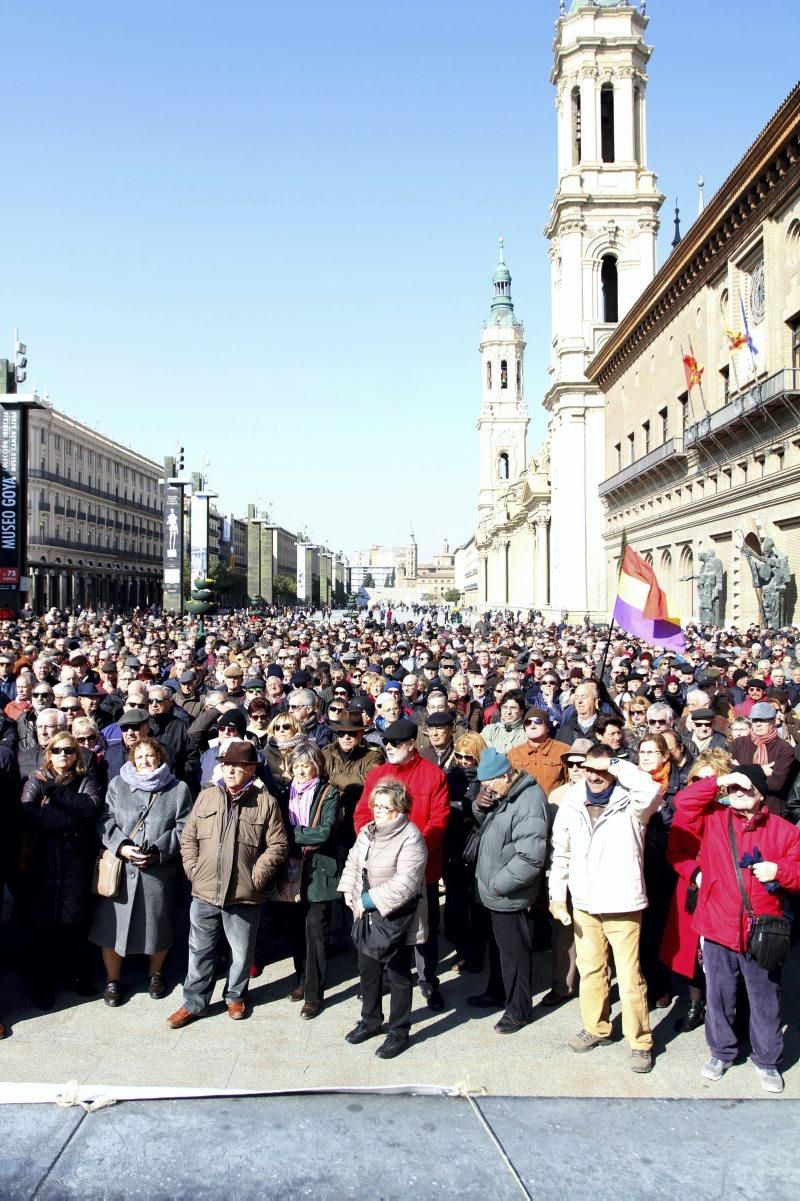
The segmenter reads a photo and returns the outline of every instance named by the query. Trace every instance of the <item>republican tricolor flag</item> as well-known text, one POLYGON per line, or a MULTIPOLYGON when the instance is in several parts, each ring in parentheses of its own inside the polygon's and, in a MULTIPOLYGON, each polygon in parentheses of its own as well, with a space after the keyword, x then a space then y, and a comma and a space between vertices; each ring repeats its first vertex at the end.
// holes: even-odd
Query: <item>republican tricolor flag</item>
POLYGON ((612 619, 625 631, 654 645, 679 650, 685 649, 685 641, 679 618, 670 616, 666 595, 659 585, 652 567, 630 547, 626 546, 620 567, 617 598, 612 619))

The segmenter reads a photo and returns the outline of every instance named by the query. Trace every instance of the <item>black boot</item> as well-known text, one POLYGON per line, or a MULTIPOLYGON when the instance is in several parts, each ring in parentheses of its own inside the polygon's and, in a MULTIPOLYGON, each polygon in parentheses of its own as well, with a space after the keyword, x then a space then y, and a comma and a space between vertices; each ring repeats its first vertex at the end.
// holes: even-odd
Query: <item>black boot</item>
POLYGON ((705 1005, 703 1001, 692 1001, 687 1012, 682 1021, 678 1024, 678 1029, 680 1033, 687 1033, 692 1031, 703 1025, 705 1018, 705 1005))

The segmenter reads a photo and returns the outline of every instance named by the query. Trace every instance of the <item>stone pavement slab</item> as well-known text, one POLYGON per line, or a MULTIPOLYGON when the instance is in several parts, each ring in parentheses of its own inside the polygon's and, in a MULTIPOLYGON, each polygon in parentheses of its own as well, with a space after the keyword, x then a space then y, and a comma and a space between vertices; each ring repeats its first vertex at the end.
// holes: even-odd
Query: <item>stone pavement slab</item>
POLYGON ((689 1197, 694 1201, 751 1201, 755 1197, 782 1201, 800 1195, 800 1163, 796 1148, 796 1125, 800 1112, 800 1103, 768 1109, 754 1101, 582 1100, 558 1098, 481 1098, 476 1103, 535 1201, 620 1201, 620 1197, 648 1201, 689 1197))

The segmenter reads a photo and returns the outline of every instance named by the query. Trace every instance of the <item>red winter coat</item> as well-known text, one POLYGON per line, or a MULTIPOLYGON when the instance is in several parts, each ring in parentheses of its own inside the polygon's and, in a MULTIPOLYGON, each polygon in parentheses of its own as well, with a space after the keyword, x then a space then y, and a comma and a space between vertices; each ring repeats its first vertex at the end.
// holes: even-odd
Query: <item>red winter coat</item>
MULTIPOLYGON (((694 932, 739 952, 745 951, 748 934, 748 918, 738 886, 728 832, 729 819, 732 815, 738 856, 759 849, 763 859, 778 864, 777 881, 785 890, 800 891, 800 829, 771 813, 765 805, 755 815, 743 815, 717 802, 718 789, 716 779, 711 777, 696 781, 676 796, 676 821, 700 840, 698 863, 703 875, 692 925, 694 932)), ((748 869, 742 869, 742 876, 752 909, 756 915, 782 916, 784 909, 783 892, 770 893, 748 869)))
POLYGON ((686 909, 686 900, 693 874, 698 868, 698 859, 700 843, 697 833, 686 825, 685 811, 681 808, 681 798, 694 795, 698 780, 676 794, 674 801, 676 811, 670 830, 667 851, 667 859, 676 872, 678 877, 672 898, 660 951, 660 958, 671 970, 691 980, 696 970, 699 935, 693 928, 693 917, 686 909))
POLYGON ((372 819, 368 799, 377 784, 385 778, 395 778, 405 785, 413 801, 409 817, 422 833, 428 850, 425 878, 426 883, 436 883, 440 878, 442 870, 442 845, 449 818, 450 806, 446 777, 444 772, 415 752, 410 760, 400 765, 382 764, 371 769, 366 775, 362 794, 354 812, 354 822, 356 834, 372 819))

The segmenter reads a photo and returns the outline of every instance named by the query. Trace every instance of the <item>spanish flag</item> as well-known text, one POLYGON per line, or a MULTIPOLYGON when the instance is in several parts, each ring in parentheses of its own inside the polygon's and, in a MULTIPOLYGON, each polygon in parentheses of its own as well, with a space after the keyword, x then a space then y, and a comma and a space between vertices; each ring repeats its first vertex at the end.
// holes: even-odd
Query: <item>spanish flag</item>
POLYGON ((666 595, 659 585, 652 567, 628 545, 622 559, 618 581, 618 593, 612 619, 625 631, 654 645, 676 650, 685 650, 685 641, 679 618, 670 616, 666 595))

